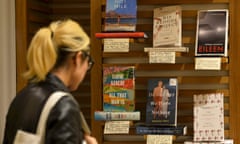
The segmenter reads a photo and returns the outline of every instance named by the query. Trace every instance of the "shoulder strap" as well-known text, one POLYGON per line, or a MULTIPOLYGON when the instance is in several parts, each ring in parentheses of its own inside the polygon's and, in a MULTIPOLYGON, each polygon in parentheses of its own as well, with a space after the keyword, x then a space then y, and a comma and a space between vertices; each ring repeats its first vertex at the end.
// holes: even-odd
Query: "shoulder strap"
POLYGON ((69 93, 68 93, 61 91, 57 91, 53 93, 49 96, 49 97, 47 101, 44 106, 40 116, 40 118, 38 123, 37 130, 36 134, 40 136, 41 136, 41 143, 44 143, 45 134, 46 124, 47 119, 50 112, 52 108, 59 100, 60 99, 64 96, 69 96, 69 93))

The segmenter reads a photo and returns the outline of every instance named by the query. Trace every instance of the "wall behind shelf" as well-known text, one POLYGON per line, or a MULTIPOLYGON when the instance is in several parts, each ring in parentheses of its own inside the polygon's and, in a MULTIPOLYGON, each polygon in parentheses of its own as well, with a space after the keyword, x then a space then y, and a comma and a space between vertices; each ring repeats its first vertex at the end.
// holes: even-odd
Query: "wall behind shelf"
MULTIPOLYGON (((33 36, 39 28, 44 26, 48 26, 51 21, 56 20, 61 20, 70 18, 80 23, 88 35, 90 35, 90 0, 80 0, 82 1, 74 0, 16 0, 16 20, 17 42, 16 46, 17 52, 17 91, 19 91, 26 83, 21 74, 27 69, 26 62, 26 54, 28 46, 33 36)), ((77 90, 73 92, 73 94, 79 103, 89 125, 91 124, 90 107, 91 98, 90 89, 90 76, 88 73, 83 82, 77 90)))

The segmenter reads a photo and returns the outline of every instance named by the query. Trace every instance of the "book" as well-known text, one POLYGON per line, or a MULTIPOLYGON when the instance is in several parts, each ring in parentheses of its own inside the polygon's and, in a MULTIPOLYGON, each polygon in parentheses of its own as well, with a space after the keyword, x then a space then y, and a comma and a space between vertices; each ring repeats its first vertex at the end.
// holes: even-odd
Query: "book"
POLYGON ((149 135, 149 134, 164 135, 186 135, 187 133, 187 126, 185 125, 168 126, 152 125, 140 124, 136 124, 136 134, 149 135))
POLYGON ((108 67, 103 67, 103 111, 107 111, 114 112, 119 111, 117 112, 128 111, 134 111, 135 109, 135 70, 134 66, 112 66, 108 67))
POLYGON ((106 12, 104 24, 104 31, 134 31, 136 30, 137 16, 137 0, 106 0, 106 8, 105 12, 106 12))
POLYGON ((228 46, 228 11, 229 10, 225 9, 217 10, 199 10, 198 13, 197 20, 197 24, 195 48, 195 55, 198 56, 227 56, 228 46))
POLYGON ((194 95, 194 112, 193 110, 194 115, 194 119, 193 121, 194 125, 193 130, 194 130, 193 135, 193 140, 196 141, 223 141, 224 139, 224 105, 223 101, 224 97, 222 93, 212 93, 208 94, 198 94, 194 95))
POLYGON ((108 112, 100 111, 96 111, 95 110, 94 115, 95 120, 103 121, 107 121, 112 120, 110 121, 121 120, 130 120, 128 121, 135 120, 140 120, 140 111, 128 112, 124 111, 126 112, 108 112))
POLYGON ((145 38, 147 37, 145 33, 143 32, 110 32, 112 33, 108 32, 103 32, 101 33, 95 33, 95 37, 98 38, 145 38))
POLYGON ((211 141, 204 141, 200 142, 190 141, 184 141, 184 144, 233 144, 233 142, 234 144, 233 139, 226 139, 223 141, 215 141, 217 142, 211 141))
POLYGON ((149 124, 156 124, 168 126, 176 126, 177 124, 177 94, 178 90, 177 85, 178 85, 177 80, 177 78, 153 78, 148 80, 148 89, 146 109, 146 123, 149 124))
POLYGON ((155 8, 153 12, 153 47, 170 46, 181 46, 182 44, 182 10, 181 6, 177 5, 173 5, 175 6, 167 6, 163 7, 155 8))

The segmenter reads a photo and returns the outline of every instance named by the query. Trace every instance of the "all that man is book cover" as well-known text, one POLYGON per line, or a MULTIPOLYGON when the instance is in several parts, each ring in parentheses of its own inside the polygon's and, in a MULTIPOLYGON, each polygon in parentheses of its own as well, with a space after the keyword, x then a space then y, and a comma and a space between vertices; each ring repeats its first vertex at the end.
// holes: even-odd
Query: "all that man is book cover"
POLYGON ((155 8, 153 12, 153 47, 172 46, 181 46, 182 44, 182 10, 181 6, 177 5, 175 6, 170 6, 155 8))
POLYGON ((220 10, 202 10, 198 11, 197 24, 196 40, 195 47, 195 55, 198 56, 227 56, 228 48, 228 11, 227 9, 224 9, 220 10))
POLYGON ((126 111, 134 111, 135 109, 135 72, 134 74, 135 69, 134 66, 115 66, 111 67, 104 67, 103 70, 103 111, 117 112, 126 111))
POLYGON ((105 18, 104 31, 134 31, 136 30, 137 16, 137 0, 106 0, 106 14, 105 18))
POLYGON ((156 124, 166 126, 176 126, 177 124, 177 84, 178 86, 177 78, 154 78, 148 80, 148 92, 146 110, 146 123, 149 124, 156 124))

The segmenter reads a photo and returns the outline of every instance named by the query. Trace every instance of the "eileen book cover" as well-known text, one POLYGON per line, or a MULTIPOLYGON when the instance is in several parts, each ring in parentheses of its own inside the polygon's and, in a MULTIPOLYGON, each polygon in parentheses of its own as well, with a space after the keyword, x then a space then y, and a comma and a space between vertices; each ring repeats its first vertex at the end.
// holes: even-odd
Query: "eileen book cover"
POLYGON ((154 79, 149 79, 148 84, 147 104, 146 105, 146 123, 149 124, 155 124, 165 126, 176 126, 177 124, 177 89, 178 91, 177 84, 178 86, 177 78, 152 78, 154 79))
POLYGON ((155 8, 153 12, 153 47, 171 46, 175 46, 177 47, 182 45, 182 10, 181 6, 177 5, 175 6, 170 6, 155 8))
POLYGON ((115 66, 111 67, 104 67, 103 70, 103 111, 117 112, 126 111, 134 111, 135 109, 135 79, 134 66, 115 66))
POLYGON ((106 0, 106 14, 105 18, 104 31, 134 31, 136 30, 137 16, 137 0, 106 0))
POLYGON ((198 11, 197 24, 196 40, 195 47, 195 55, 198 56, 227 56, 228 38, 228 11, 227 9, 224 9, 220 10, 202 10, 198 11))

